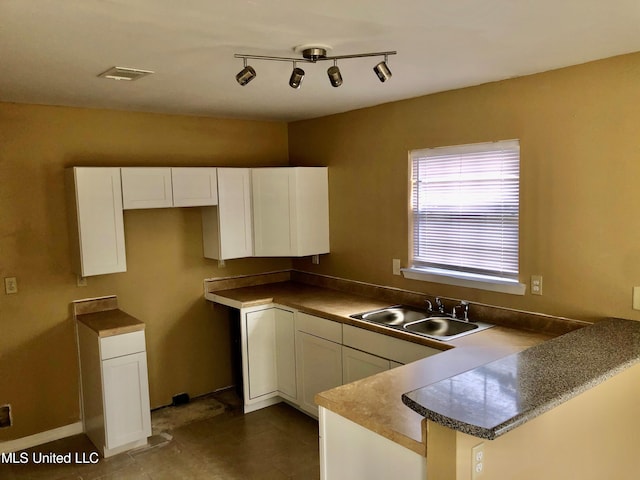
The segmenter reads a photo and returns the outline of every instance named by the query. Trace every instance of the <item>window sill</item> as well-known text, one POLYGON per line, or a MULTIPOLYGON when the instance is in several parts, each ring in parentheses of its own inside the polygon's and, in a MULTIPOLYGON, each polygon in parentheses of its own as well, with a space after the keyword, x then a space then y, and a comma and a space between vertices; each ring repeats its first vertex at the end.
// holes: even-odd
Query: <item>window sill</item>
POLYGON ((416 280, 478 289, 510 294, 517 295, 524 295, 526 290, 526 285, 513 280, 474 274, 468 274, 461 272, 455 272, 447 270, 431 268, 407 268, 400 270, 405 278, 416 280))

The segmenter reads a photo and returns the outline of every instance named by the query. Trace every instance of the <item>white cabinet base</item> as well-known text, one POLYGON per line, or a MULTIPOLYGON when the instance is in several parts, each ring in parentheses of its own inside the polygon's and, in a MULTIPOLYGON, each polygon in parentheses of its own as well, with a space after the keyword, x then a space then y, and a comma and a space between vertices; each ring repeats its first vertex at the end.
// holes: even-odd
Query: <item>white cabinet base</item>
POLYGON ((146 355, 143 331, 139 331, 106 337, 98 337, 97 333, 79 321, 77 327, 80 368, 83 424, 85 433, 105 458, 146 444, 151 432, 151 426, 146 355))
POLYGON ((278 403, 284 399, 296 403, 297 397, 295 361, 294 322, 294 315, 292 311, 270 306, 260 306, 241 309, 241 326, 240 330, 243 379, 244 411, 246 413, 278 403))
POLYGON ((320 406, 319 418, 320 444, 320 460, 321 480, 387 480, 392 479, 415 480, 426 480, 426 458, 347 419, 320 406))

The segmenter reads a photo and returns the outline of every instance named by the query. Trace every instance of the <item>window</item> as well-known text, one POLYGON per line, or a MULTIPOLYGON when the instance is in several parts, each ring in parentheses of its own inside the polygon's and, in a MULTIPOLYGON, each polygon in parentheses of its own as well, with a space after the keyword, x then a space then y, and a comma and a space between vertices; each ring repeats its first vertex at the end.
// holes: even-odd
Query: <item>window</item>
POLYGON ((524 286, 518 282, 519 266, 519 140, 495 142, 411 151, 412 185, 411 189, 412 237, 412 267, 404 271, 405 277, 520 294, 524 294, 524 286))

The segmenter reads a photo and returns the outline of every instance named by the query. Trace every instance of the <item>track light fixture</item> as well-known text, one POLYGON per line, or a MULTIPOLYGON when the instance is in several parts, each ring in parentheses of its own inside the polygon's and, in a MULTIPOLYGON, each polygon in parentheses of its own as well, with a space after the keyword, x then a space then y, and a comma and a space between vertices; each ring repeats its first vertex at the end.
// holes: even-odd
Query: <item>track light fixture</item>
POLYGON ((305 73, 303 69, 296 67, 296 62, 293 62, 293 70, 289 81, 289 85, 293 88, 296 89, 300 88, 302 82, 304 78, 305 73))
POLYGON ((244 62, 244 68, 236 76, 236 80, 242 87, 255 78, 257 74, 251 66, 247 66, 247 60, 250 59, 270 61, 278 61, 293 62, 293 69, 289 81, 289 85, 296 90, 300 87, 305 75, 305 70, 296 66, 296 62, 307 63, 315 63, 320 61, 333 60, 333 65, 327 69, 327 73, 330 83, 334 87, 339 87, 344 82, 339 68, 336 61, 354 58, 371 57, 379 57, 383 56, 384 60, 378 63, 373 69, 380 81, 384 82, 390 78, 392 74, 387 64, 389 55, 395 55, 397 51, 366 53, 336 56, 327 56, 327 52, 331 48, 323 45, 305 45, 294 48, 295 51, 302 54, 302 58, 280 57, 253 55, 235 54, 234 58, 242 58, 244 62))
POLYGON ((385 60, 377 64, 373 69, 376 74, 381 82, 384 82, 390 78, 392 74, 387 64, 388 59, 386 54, 384 59, 385 60))
POLYGON ((327 72, 330 82, 333 87, 338 87, 342 85, 343 81, 341 73, 337 65, 337 61, 334 59, 334 65, 328 68, 327 72))
POLYGON ((244 68, 236 75, 236 79, 238 83, 242 86, 244 86, 256 77, 257 75, 255 71, 252 67, 247 65, 247 58, 244 58, 244 68))

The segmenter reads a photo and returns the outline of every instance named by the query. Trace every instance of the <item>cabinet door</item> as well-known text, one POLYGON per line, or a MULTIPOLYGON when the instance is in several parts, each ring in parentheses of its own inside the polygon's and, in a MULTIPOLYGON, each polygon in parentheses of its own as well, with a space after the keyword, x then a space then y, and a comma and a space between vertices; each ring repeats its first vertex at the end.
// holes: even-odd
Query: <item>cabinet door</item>
POLYGON ((342 385, 342 360, 341 345, 300 331, 296 331, 296 348, 298 387, 298 400, 300 408, 317 417, 318 413, 318 407, 314 400, 316 393, 342 385))
POLYGON ((276 341, 276 321, 274 309, 266 309, 245 314, 245 328, 246 356, 247 368, 245 373, 248 377, 245 383, 245 390, 248 394, 248 398, 252 400, 262 396, 274 393, 278 388, 276 350, 277 346, 276 341))
POLYGON ((253 236, 251 207, 250 174, 249 169, 237 169, 227 168, 218 170, 219 219, 220 227, 221 251, 222 258, 236 258, 249 257, 253 255, 253 236))
POLYGON ((121 168, 122 182, 122 191, 123 205, 124 209, 133 209, 164 208, 173 206, 171 175, 171 168, 128 167, 126 168, 121 168))
POLYGON ((267 398, 278 393, 294 402, 297 396, 296 385, 294 316, 292 312, 277 308, 269 308, 262 310, 245 313, 244 339, 245 348, 244 355, 246 365, 244 369, 245 383, 245 403, 250 404, 254 400, 267 398))
POLYGON ((74 245, 73 266, 75 273, 84 277, 126 271, 126 261, 120 174, 120 168, 84 167, 75 167, 66 170, 67 193, 69 204, 71 238, 74 245))
POLYGON ((252 170, 252 189, 254 240, 255 256, 291 256, 294 250, 291 240, 291 221, 293 204, 294 181, 293 168, 261 168, 252 170))
POLYGON ((218 201, 216 168, 212 167, 187 167, 183 168, 171 168, 173 196, 173 205, 177 207, 206 206, 217 205, 218 201))
POLYGON ((328 167, 295 167, 295 189, 291 227, 291 234, 293 249, 292 256, 306 256, 318 254, 329 253, 329 210, 328 187, 328 167))
POLYGON ((112 449, 122 445, 143 439, 151 435, 151 428, 148 383, 146 352, 139 353, 117 357, 102 361, 102 368, 106 438, 105 442, 108 449, 112 449))
POLYGON ((386 359, 358 350, 343 346, 342 352, 343 370, 343 381, 345 384, 353 382, 390 369, 390 361, 386 359))
POLYGON ((274 308, 276 319, 276 354, 277 376, 277 388, 279 393, 289 399, 294 401, 297 399, 295 358, 295 338, 294 315, 291 311, 274 308))
POLYGON ((253 234, 251 209, 250 170, 241 168, 217 168, 218 190, 218 207, 203 207, 202 212, 204 257, 221 260, 237 258, 244 258, 253 256, 253 234))
POLYGON ((328 179, 327 167, 283 167, 252 169, 253 217, 255 256, 305 256, 329 252, 328 179))

